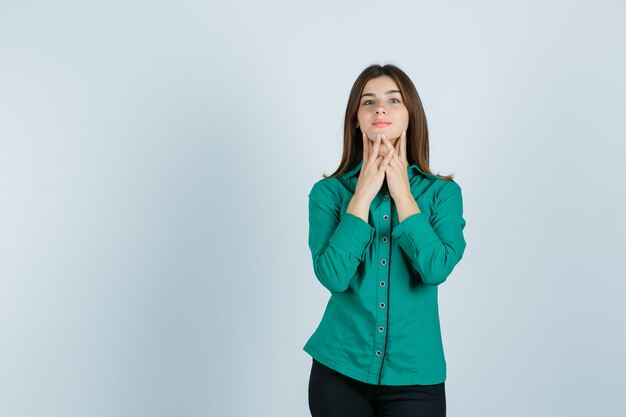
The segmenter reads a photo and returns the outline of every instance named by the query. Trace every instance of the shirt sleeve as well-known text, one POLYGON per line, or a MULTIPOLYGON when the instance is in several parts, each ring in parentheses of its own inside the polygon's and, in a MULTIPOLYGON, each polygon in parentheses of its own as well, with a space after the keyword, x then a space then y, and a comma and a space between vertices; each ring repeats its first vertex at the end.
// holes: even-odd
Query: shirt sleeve
POLYGON ((463 231, 466 223, 463 217, 463 206, 460 186, 455 182, 451 180, 442 187, 433 206, 433 211, 430 221, 427 215, 421 212, 409 216, 396 226, 392 233, 392 238, 396 239, 400 247, 408 257, 414 270, 418 272, 423 282, 429 285, 438 285, 444 282, 462 257, 466 246, 463 231))
POLYGON ((340 214, 341 204, 335 201, 327 186, 323 180, 315 184, 309 194, 309 234, 308 243, 311 251, 314 271, 316 276, 322 285, 332 292, 344 292, 349 286, 350 281, 356 273, 359 265, 364 259, 366 250, 373 240, 375 231, 371 225, 359 217, 347 212, 340 214))

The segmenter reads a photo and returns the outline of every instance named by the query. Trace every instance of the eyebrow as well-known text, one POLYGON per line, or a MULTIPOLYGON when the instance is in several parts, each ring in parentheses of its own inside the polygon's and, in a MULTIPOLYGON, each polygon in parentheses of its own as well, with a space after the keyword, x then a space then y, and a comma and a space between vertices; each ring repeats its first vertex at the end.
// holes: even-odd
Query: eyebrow
MULTIPOLYGON (((394 93, 402 93, 398 90, 389 90, 385 92, 385 95, 388 95, 394 93)), ((365 96, 371 96, 375 97, 376 95, 373 93, 366 93, 362 94, 361 98, 365 96)))

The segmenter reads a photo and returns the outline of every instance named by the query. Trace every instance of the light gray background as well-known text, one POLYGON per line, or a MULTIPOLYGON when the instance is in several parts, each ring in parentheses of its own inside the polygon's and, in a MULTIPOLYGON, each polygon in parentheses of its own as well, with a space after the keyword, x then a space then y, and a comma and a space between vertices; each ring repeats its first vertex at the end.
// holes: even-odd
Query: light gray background
POLYGON ((625 364, 626 219, 625 215, 626 7, 618 1, 343 2, 83 1, 0 1, 0 416, 308 416, 307 388, 311 359, 301 348, 319 323, 329 294, 314 277, 307 241, 307 195, 313 183, 337 167, 341 151, 342 120, 350 87, 361 70, 371 63, 396 63, 412 77, 424 103, 431 135, 431 167, 436 173, 454 173, 464 193, 467 249, 464 258, 440 290, 440 309, 448 372, 448 415, 469 417, 584 416, 624 416, 625 364))

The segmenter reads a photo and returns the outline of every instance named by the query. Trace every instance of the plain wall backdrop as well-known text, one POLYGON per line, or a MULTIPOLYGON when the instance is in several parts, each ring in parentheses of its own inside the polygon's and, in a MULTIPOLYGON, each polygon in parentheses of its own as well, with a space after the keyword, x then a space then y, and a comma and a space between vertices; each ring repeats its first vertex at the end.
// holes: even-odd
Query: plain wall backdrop
POLYGON ((625 416, 625 383, 626 204, 624 157, 626 150, 626 5, 618 1, 279 2, 165 1, 0 1, 0 415, 13 417, 308 416, 307 390, 311 358, 301 349, 320 321, 329 294, 315 278, 308 246, 308 193, 314 182, 337 169, 341 153, 343 117, 350 87, 361 70, 374 63, 397 65, 409 74, 421 95, 430 128, 431 168, 439 174, 453 173, 463 192, 467 253, 440 289, 440 313, 448 371, 448 415, 468 417, 625 416))

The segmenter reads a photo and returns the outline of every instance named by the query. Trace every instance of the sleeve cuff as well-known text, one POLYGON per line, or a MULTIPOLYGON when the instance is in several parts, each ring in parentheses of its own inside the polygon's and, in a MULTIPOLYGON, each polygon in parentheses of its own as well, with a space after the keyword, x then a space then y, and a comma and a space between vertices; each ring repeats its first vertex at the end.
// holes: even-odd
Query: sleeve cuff
POLYGON ((347 212, 345 212, 334 233, 330 239, 329 243, 350 253, 361 261, 364 261, 365 251, 369 245, 373 240, 375 231, 371 225, 359 217, 347 212))
POLYGON ((393 229, 392 238, 397 240, 399 245, 406 250, 410 248, 416 251, 426 245, 439 241, 439 238, 430 224, 426 215, 421 212, 412 215, 406 218, 393 229))

